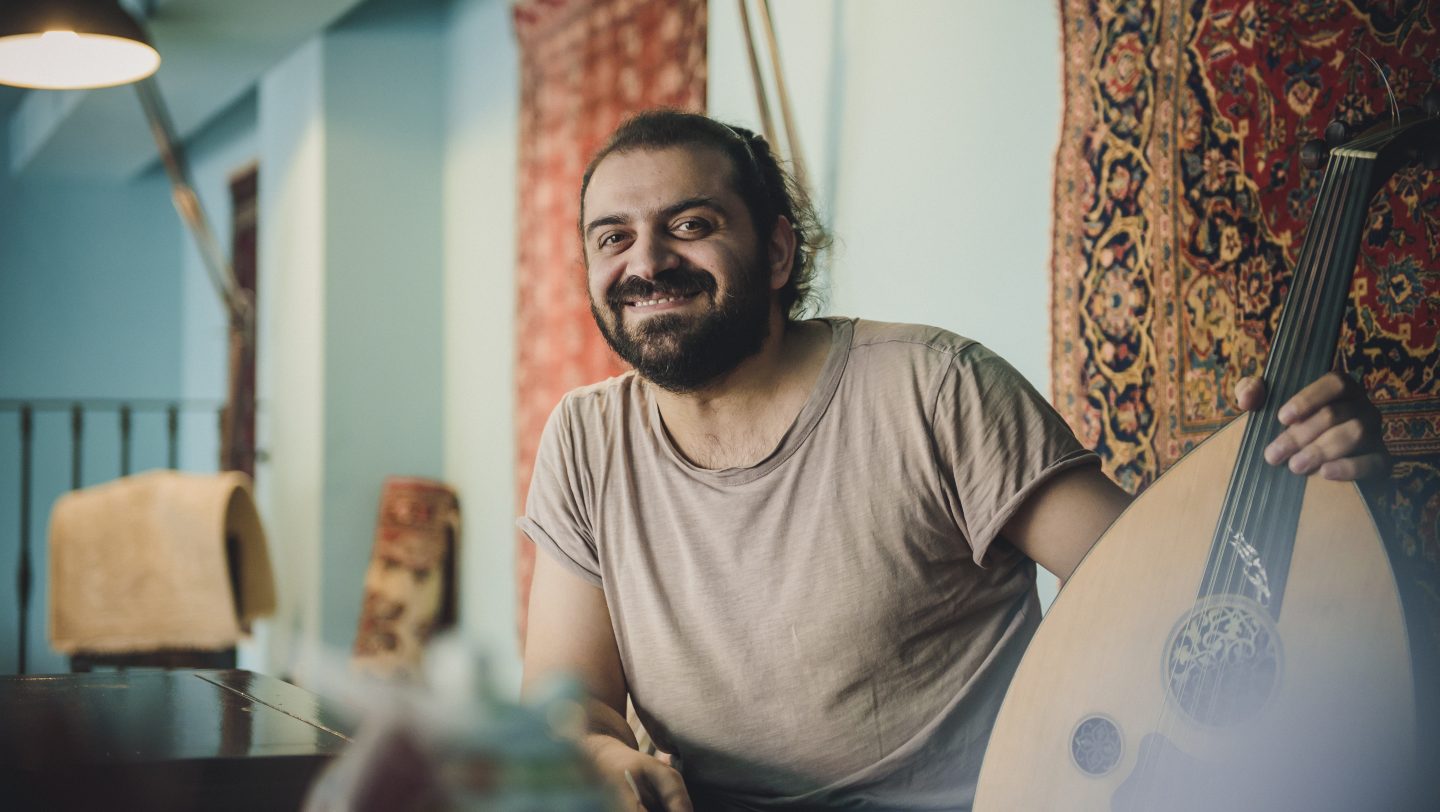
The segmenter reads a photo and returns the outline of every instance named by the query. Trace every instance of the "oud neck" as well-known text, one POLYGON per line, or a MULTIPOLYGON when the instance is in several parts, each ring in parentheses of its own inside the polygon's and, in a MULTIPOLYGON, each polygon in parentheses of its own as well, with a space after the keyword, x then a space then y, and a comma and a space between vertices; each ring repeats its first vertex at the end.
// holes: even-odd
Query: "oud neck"
POLYGON ((1334 150, 1321 185, 1265 371, 1268 392, 1264 407, 1248 420, 1217 528, 1199 597, 1236 594, 1250 598, 1278 619, 1304 488, 1304 479, 1263 461, 1264 449, 1282 428, 1275 415, 1281 406, 1306 385, 1330 370, 1373 187, 1375 153, 1354 149, 1334 150))
POLYGON ((1265 421, 1273 426, 1273 413, 1299 390, 1331 369, 1367 213, 1376 153, 1353 148, 1334 150, 1322 183, 1264 373, 1269 393, 1265 412, 1272 420, 1265 421))

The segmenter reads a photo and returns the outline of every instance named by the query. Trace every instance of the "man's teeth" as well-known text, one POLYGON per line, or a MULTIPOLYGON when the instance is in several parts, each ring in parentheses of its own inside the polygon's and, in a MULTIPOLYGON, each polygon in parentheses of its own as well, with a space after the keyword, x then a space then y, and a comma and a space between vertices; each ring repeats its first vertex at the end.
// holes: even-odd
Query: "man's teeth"
POLYGON ((686 298, 685 296, 672 296, 667 297, 636 301, 631 304, 635 307, 648 307, 680 300, 686 298))

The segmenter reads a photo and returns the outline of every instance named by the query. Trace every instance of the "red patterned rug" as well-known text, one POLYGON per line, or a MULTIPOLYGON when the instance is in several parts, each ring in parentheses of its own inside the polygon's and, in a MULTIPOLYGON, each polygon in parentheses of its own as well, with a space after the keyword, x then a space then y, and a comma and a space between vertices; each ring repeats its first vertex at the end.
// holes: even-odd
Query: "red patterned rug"
MULTIPOLYGON (((1053 400, 1084 442, 1101 452, 1107 472, 1134 492, 1236 413, 1229 402, 1236 378, 1262 368, 1321 177, 1299 165, 1299 148, 1337 118, 1356 124, 1385 113, 1385 86, 1362 52, 1380 61, 1401 104, 1415 105, 1440 79, 1440 11, 1424 0, 1327 2, 1267 0, 1061 0, 1065 68, 1063 136, 1057 156, 1052 311, 1053 400)), ((1385 437, 1397 461, 1391 510, 1398 526, 1396 552, 1421 565, 1431 610, 1440 607, 1436 566, 1440 553, 1440 354, 1437 342, 1440 296, 1440 174, 1409 168, 1392 178, 1371 209, 1341 340, 1340 364, 1365 383, 1385 415, 1385 437)))
MULTIPOLYGON (((517 364, 518 499, 522 509, 541 432, 552 409, 567 390, 620 373, 625 367, 607 348, 589 313, 578 233, 578 190, 586 162, 624 117, 644 109, 663 106, 702 111, 706 100, 706 0, 523 0, 514 7, 514 23, 521 50, 521 99, 519 164, 517 364)), ((523 642, 534 551, 532 543, 522 538, 517 551, 519 630, 523 642)))

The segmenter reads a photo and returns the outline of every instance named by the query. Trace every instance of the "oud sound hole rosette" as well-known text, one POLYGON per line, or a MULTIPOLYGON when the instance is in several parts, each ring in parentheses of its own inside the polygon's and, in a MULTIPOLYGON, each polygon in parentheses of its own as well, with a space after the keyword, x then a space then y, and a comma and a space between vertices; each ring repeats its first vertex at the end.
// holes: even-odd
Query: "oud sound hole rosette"
POLYGON ((1085 774, 1096 777, 1104 775, 1112 770, 1119 762, 1123 749, 1123 741, 1119 728, 1112 719, 1100 715, 1090 715, 1081 720, 1072 732, 1070 750, 1073 762, 1085 774))
POLYGON ((1251 599, 1239 596, 1220 596, 1202 601, 1175 626, 1166 649, 1164 678, 1168 697, 1192 722, 1213 727, 1224 727, 1252 719, 1267 703, 1279 684, 1282 659, 1279 636, 1268 613, 1251 599))

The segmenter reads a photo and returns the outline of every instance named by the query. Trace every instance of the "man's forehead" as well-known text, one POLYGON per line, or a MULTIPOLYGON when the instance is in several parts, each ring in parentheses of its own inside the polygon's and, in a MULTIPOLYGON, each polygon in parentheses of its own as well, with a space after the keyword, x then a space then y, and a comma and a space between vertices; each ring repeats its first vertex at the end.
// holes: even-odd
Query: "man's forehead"
POLYGON ((667 201, 704 197, 719 199, 733 193, 732 168, 726 155, 718 149, 704 145, 678 145, 658 148, 637 148, 613 153, 602 159, 593 172, 583 203, 588 213, 596 205, 637 205, 645 203, 662 204, 667 201))

